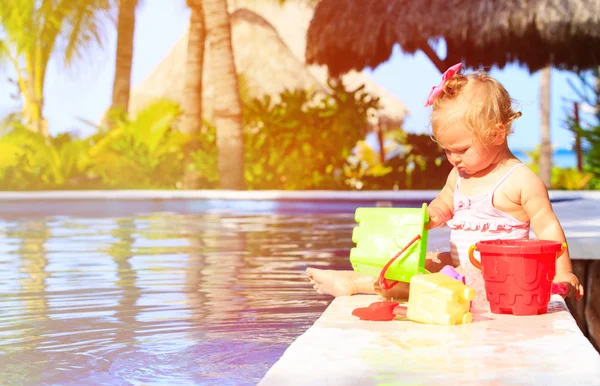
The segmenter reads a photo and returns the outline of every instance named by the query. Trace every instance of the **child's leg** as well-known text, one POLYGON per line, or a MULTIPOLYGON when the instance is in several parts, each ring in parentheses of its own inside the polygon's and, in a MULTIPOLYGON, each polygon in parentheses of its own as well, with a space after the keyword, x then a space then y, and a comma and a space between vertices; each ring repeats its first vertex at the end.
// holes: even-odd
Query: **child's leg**
MULTIPOLYGON (((352 271, 323 270, 309 267, 306 271, 314 288, 320 293, 333 295, 334 297, 358 294, 378 294, 386 298, 392 299, 407 299, 409 283, 398 283, 393 288, 388 291, 382 290, 378 284, 378 279, 352 271)), ((448 252, 428 252, 425 267, 429 272, 437 272, 446 265, 451 265, 452 261, 448 252)))

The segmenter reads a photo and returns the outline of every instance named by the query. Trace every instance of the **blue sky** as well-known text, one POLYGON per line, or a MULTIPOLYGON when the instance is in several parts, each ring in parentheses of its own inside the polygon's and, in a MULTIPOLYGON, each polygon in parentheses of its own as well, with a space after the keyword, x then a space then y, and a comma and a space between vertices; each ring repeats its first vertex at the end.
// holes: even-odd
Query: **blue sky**
MULTIPOLYGON (((80 122, 79 117, 96 123, 110 103, 114 71, 114 56, 116 37, 113 27, 107 32, 105 48, 101 51, 96 50, 86 60, 67 70, 51 65, 47 79, 45 101, 45 114, 49 121, 51 133, 78 131, 85 135, 90 133, 93 129, 80 122)), ((136 27, 132 81, 134 86, 146 78, 185 31, 189 14, 184 0, 147 0, 139 11, 136 27)), ((425 55, 418 53, 414 55, 406 55, 396 48, 391 59, 370 73, 378 83, 395 95, 407 105, 411 114, 405 125, 405 130, 413 132, 423 132, 427 130, 429 110, 422 106, 430 87, 438 83, 441 75, 425 55)), ((530 75, 526 69, 511 65, 502 70, 492 69, 491 74, 504 84, 513 98, 519 102, 523 116, 518 120, 510 142, 514 148, 533 148, 539 141, 539 74, 530 75)), ((567 82, 567 78, 576 76, 567 72, 552 70, 552 107, 551 120, 552 142, 560 146, 571 144, 571 134, 563 127, 567 108, 572 110, 571 103, 564 101, 576 98, 567 82)), ((19 105, 8 96, 15 90, 6 80, 11 74, 8 66, 0 70, 0 116, 17 109, 19 105)))

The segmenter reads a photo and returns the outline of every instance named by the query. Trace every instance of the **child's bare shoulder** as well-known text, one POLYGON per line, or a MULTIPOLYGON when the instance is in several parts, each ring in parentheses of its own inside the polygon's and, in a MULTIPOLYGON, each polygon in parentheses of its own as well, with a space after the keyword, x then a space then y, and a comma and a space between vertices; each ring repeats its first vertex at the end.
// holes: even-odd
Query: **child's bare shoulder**
POLYGON ((447 185, 453 192, 455 185, 456 185, 459 174, 457 169, 455 166, 450 172, 447 178, 447 185))
POLYGON ((531 168, 526 165, 518 167, 513 171, 509 177, 507 186, 511 188, 510 191, 519 197, 523 194, 540 194, 538 193, 546 194, 547 190, 541 178, 531 168))
POLYGON ((512 174, 512 176, 519 177, 517 178, 528 177, 534 177, 539 180, 539 176, 527 165, 522 163, 522 166, 515 168, 512 174))

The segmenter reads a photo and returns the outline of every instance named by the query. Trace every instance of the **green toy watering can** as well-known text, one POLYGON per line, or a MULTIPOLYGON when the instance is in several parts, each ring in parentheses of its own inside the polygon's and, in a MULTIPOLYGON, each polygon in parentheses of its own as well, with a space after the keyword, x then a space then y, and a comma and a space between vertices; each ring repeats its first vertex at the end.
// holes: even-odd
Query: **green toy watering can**
POLYGON ((427 205, 423 204, 421 208, 357 208, 355 212, 355 219, 359 225, 353 229, 352 240, 357 246, 350 251, 350 261, 354 270, 363 274, 373 276, 380 276, 380 281, 384 289, 390 289, 395 283, 389 285, 385 279, 409 283, 414 274, 428 274, 429 272, 424 268, 427 250, 427 239, 428 233, 425 227, 429 219, 427 205))

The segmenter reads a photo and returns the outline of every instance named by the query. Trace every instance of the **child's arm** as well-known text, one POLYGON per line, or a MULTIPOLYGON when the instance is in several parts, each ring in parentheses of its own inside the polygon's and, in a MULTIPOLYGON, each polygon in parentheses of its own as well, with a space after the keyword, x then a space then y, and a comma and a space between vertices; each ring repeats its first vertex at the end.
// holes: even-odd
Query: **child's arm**
POLYGON ((454 188, 456 183, 457 173, 456 169, 453 169, 449 174, 445 185, 435 199, 428 205, 429 221, 427 228, 430 229, 440 227, 445 225, 448 220, 452 218, 453 212, 453 202, 454 188))
MULTIPOLYGON (((562 242, 567 242, 561 225, 553 210, 546 187, 538 176, 531 172, 532 176, 528 176, 521 192, 521 204, 526 214, 530 220, 531 227, 538 239, 562 242)), ((580 284, 578 279, 573 273, 568 248, 557 260, 555 281, 558 282, 568 283, 572 285, 567 296, 583 296, 583 288, 580 284)))

